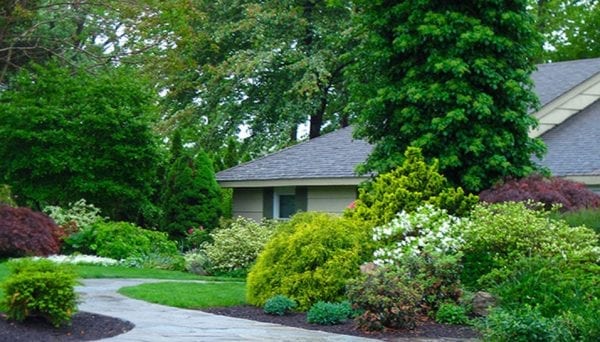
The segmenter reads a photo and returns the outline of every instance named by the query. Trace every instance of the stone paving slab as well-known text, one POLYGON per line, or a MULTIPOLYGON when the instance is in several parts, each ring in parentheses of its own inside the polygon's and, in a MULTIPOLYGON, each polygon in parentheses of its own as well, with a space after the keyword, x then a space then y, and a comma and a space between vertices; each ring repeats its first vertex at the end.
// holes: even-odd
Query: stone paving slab
POLYGON ((109 341, 139 342, 172 341, 324 341, 375 341, 370 339, 291 327, 274 324, 216 315, 194 310, 189 310, 170 307, 128 298, 117 293, 118 288, 128 286, 133 286, 149 282, 170 281, 174 280, 122 279, 84 279, 81 286, 76 287, 82 301, 79 305, 79 310, 95 313, 118 318, 132 322, 135 326, 130 332, 105 340, 109 341))

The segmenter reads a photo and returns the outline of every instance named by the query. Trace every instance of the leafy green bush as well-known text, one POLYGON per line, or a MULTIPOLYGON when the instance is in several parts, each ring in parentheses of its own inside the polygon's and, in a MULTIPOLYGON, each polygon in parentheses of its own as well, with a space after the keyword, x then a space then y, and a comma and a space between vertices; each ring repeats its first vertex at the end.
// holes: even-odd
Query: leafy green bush
POLYGON ((283 294, 298 301, 300 310, 306 310, 317 301, 335 301, 342 298, 346 281, 358 275, 360 265, 371 252, 370 231, 353 220, 324 213, 309 212, 297 214, 282 226, 267 244, 249 273, 247 281, 247 299, 250 304, 262 306, 267 299, 277 294, 283 294))
POLYGON ((76 283, 74 272, 68 266, 56 264, 47 260, 39 260, 22 259, 9 262, 11 273, 7 279, 1 284, 5 292, 4 305, 7 309, 7 314, 9 318, 20 321, 32 316, 40 316, 46 319, 56 327, 70 322, 72 315, 76 312, 77 306, 76 302, 77 298, 74 288, 76 283))
POLYGON ((420 309, 420 305, 423 295, 420 285, 411 279, 402 271, 380 267, 373 272, 363 277, 354 280, 349 283, 347 294, 354 309, 364 310, 364 313, 356 318, 356 323, 360 329, 371 331, 387 328, 398 329, 414 329, 420 309))
POLYGON ((178 255, 177 245, 172 241, 168 240, 168 236, 164 233, 140 228, 130 223, 124 222, 98 222, 90 227, 72 235, 70 240, 77 240, 79 244, 72 244, 72 247, 78 252, 116 259, 125 259, 131 257, 144 257, 154 253, 163 256, 174 256, 178 255))
POLYGON ((463 324, 467 324, 469 321, 466 310, 464 307, 457 305, 453 303, 442 303, 436 313, 435 319, 437 323, 452 324, 456 324, 460 325, 463 324))
POLYGON ((297 307, 297 303, 293 300, 285 296, 281 295, 277 295, 268 299, 265 304, 263 308, 265 313, 272 315, 277 315, 282 316, 292 311, 297 307))
POLYGON ((347 215, 371 222, 375 226, 384 224, 390 221, 402 210, 409 212, 424 204, 428 203, 447 210, 451 213, 461 216, 466 214, 478 201, 477 196, 465 194, 461 188, 453 188, 444 177, 438 171, 438 164, 436 160, 428 166, 419 148, 409 147, 405 153, 405 159, 402 165, 388 173, 379 175, 373 182, 369 183, 361 188, 353 210, 348 211, 347 215))
POLYGON ((187 251, 196 249, 200 249, 203 245, 205 243, 211 242, 212 240, 208 231, 208 230, 201 226, 195 228, 189 228, 185 234, 183 242, 183 249, 187 251))
POLYGON ((581 209, 583 210, 567 212, 561 214, 557 214, 552 217, 559 219, 561 219, 568 223, 571 227, 585 226, 594 230, 598 234, 600 234, 600 209, 581 209))
POLYGON ((526 306, 520 309, 511 311, 502 309, 493 309, 487 319, 481 322, 478 327, 481 331, 485 340, 494 341, 510 342, 517 341, 528 342, 537 341, 541 342, 556 341, 572 341, 574 340, 563 322, 557 318, 547 318, 542 316, 538 310, 530 306, 526 306))
POLYGON ((87 204, 85 199, 81 199, 72 204, 69 202, 69 208, 64 208, 57 206, 46 206, 42 211, 49 216, 59 225, 63 227, 67 236, 72 234, 82 229, 87 229, 97 222, 103 221, 107 218, 100 216, 100 209, 96 208, 93 204, 87 204))
POLYGON ((16 204, 14 200, 12 195, 10 186, 5 184, 0 184, 0 205, 4 204, 5 205, 12 206, 16 206, 16 204))
POLYGON ((464 263, 463 282, 469 286, 475 287, 478 279, 495 268, 506 267, 511 270, 510 263, 524 256, 562 256, 569 259, 584 259, 596 261, 600 258, 600 250, 598 246, 598 237, 590 228, 580 227, 571 227, 563 221, 552 220, 549 212, 542 210, 534 210, 527 207, 534 205, 521 202, 507 202, 494 204, 482 204, 475 207, 471 214, 471 223, 464 231, 464 263))
POLYGON ((255 261, 258 255, 274 232, 273 228, 266 224, 260 224, 253 220, 242 217, 238 217, 227 225, 221 228, 214 230, 210 235, 213 242, 203 246, 203 249, 210 262, 211 268, 211 272, 229 272, 239 270, 247 270, 255 261))
POLYGON ((313 305, 307 313, 307 321, 312 324, 329 325, 334 325, 343 323, 347 319, 351 317, 352 313, 352 308, 349 302, 347 301, 337 303, 333 303, 320 301, 313 305))

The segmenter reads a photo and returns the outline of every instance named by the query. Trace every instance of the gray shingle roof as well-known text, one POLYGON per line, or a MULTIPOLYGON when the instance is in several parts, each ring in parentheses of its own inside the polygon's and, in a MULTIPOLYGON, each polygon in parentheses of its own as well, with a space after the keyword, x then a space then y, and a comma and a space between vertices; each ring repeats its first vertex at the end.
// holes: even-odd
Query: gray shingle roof
POLYGON ((322 136, 287 148, 252 161, 220 172, 216 176, 218 181, 242 181, 286 179, 335 178, 352 178, 357 177, 355 169, 358 164, 365 161, 372 149, 371 145, 361 140, 352 139, 352 127, 347 127, 322 136))
POLYGON ((541 164, 547 167, 552 171, 553 175, 560 176, 579 176, 600 175, 600 100, 594 103, 556 127, 544 134, 542 138, 546 143, 548 151, 541 164))
POLYGON ((593 59, 588 59, 544 64, 538 65, 538 70, 532 74, 532 78, 535 84, 535 91, 539 98, 542 106, 543 106, 567 92, 576 86, 600 72, 600 57, 593 59))

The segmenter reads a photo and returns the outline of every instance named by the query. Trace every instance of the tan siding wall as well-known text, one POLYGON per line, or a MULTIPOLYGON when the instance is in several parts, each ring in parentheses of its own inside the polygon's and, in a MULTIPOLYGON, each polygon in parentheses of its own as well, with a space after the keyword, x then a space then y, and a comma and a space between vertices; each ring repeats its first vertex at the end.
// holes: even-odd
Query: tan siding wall
POLYGON ((259 221, 263 218, 263 192, 262 188, 250 188, 246 189, 236 188, 233 194, 233 217, 241 216, 253 219, 259 221))
POLYGON ((324 186, 322 187, 308 187, 307 196, 307 211, 322 211, 341 214, 350 203, 356 199, 356 186, 324 186))

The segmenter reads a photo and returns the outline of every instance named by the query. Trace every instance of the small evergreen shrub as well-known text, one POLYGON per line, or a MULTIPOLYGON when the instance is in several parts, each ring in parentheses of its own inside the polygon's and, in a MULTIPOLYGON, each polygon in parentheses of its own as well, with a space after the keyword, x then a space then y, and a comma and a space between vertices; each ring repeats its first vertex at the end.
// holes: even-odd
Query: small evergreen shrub
POLYGON ((274 233, 274 229, 270 226, 266 224, 260 224, 253 220, 242 217, 238 217, 227 225, 212 232, 210 236, 213 242, 205 244, 202 249, 208 258, 211 266, 211 273, 239 271, 242 270, 245 272, 255 261, 258 255, 274 233))
POLYGON ((504 268, 511 269, 511 263, 523 256, 543 256, 547 257, 560 256, 570 259, 584 259, 596 262, 600 256, 600 248, 598 248, 598 237, 591 229, 584 227, 571 227, 563 221, 550 219, 550 212, 528 208, 536 205, 530 203, 514 202, 491 204, 482 204, 475 207, 471 215, 471 224, 466 227, 463 236, 466 242, 463 246, 464 258, 464 270, 462 279, 464 283, 471 287, 475 287, 479 278, 496 268, 504 268))
POLYGON ((436 313, 435 318, 436 322, 446 324, 455 324, 460 325, 467 324, 469 321, 466 310, 464 307, 457 305, 453 303, 442 303, 436 313))
POLYGON ((584 184, 556 177, 552 177, 546 178, 540 175, 533 175, 517 180, 511 180, 487 190, 482 191, 479 196, 481 201, 490 203, 531 201, 544 203, 546 209, 550 209, 553 205, 560 204, 563 211, 573 211, 585 208, 596 208, 600 207, 600 196, 588 189, 584 184))
POLYGON ((373 272, 363 277, 354 280, 349 283, 347 294, 354 309, 364 310, 363 314, 355 319, 357 325, 360 329, 370 331, 381 330, 385 328, 400 329, 413 329, 416 325, 423 293, 419 284, 408 277, 401 271, 380 267, 373 272))
POLYGON ((444 177, 438 171, 438 164, 436 160, 431 164, 427 164, 419 148, 409 147, 405 153, 405 159, 402 165, 388 173, 378 175, 375 180, 359 188, 359 195, 354 204, 354 208, 348 211, 347 215, 371 222, 373 226, 382 225, 392 220, 398 212, 404 211, 409 212, 424 204, 431 204, 437 207, 446 209, 449 213, 464 216, 478 200, 477 196, 465 194, 461 188, 453 188, 444 177))
POLYGON ((22 322, 26 317, 40 316, 46 319, 55 326, 69 323, 72 316, 77 310, 77 296, 74 289, 76 282, 74 272, 65 265, 59 265, 47 260, 38 260, 22 259, 9 262, 11 273, 1 285, 5 293, 3 306, 7 308, 7 317, 22 322))
POLYGON ((538 310, 530 306, 526 306, 520 309, 511 311, 502 309, 496 309, 492 310, 489 316, 478 326, 485 340, 493 341, 514 342, 512 341, 530 342, 537 341, 541 342, 556 341, 572 341, 574 340, 563 322, 558 318, 547 318, 541 315, 538 310))
POLYGON ((297 303, 293 300, 285 296, 281 295, 277 295, 268 299, 265 304, 263 308, 265 313, 272 315, 277 315, 282 316, 293 311, 297 307, 297 303))
POLYGON ((349 302, 347 301, 337 303, 333 303, 320 301, 313 305, 307 313, 307 320, 309 323, 323 325, 334 325, 343 323, 346 320, 352 316, 352 308, 349 302))
POLYGON ((308 212, 294 215, 288 222, 284 223, 264 248, 248 275, 247 282, 247 302, 253 305, 262 306, 268 298, 278 294, 285 295, 297 301, 301 310, 307 310, 313 304, 319 301, 336 301, 343 298, 346 281, 358 275, 360 266, 371 253, 370 231, 353 220, 324 213, 308 212))
POLYGON ((45 256, 58 253, 60 246, 60 240, 62 236, 62 230, 46 214, 35 212, 28 208, 15 208, 5 205, 0 205, 0 258, 5 257, 36 256, 45 256))

